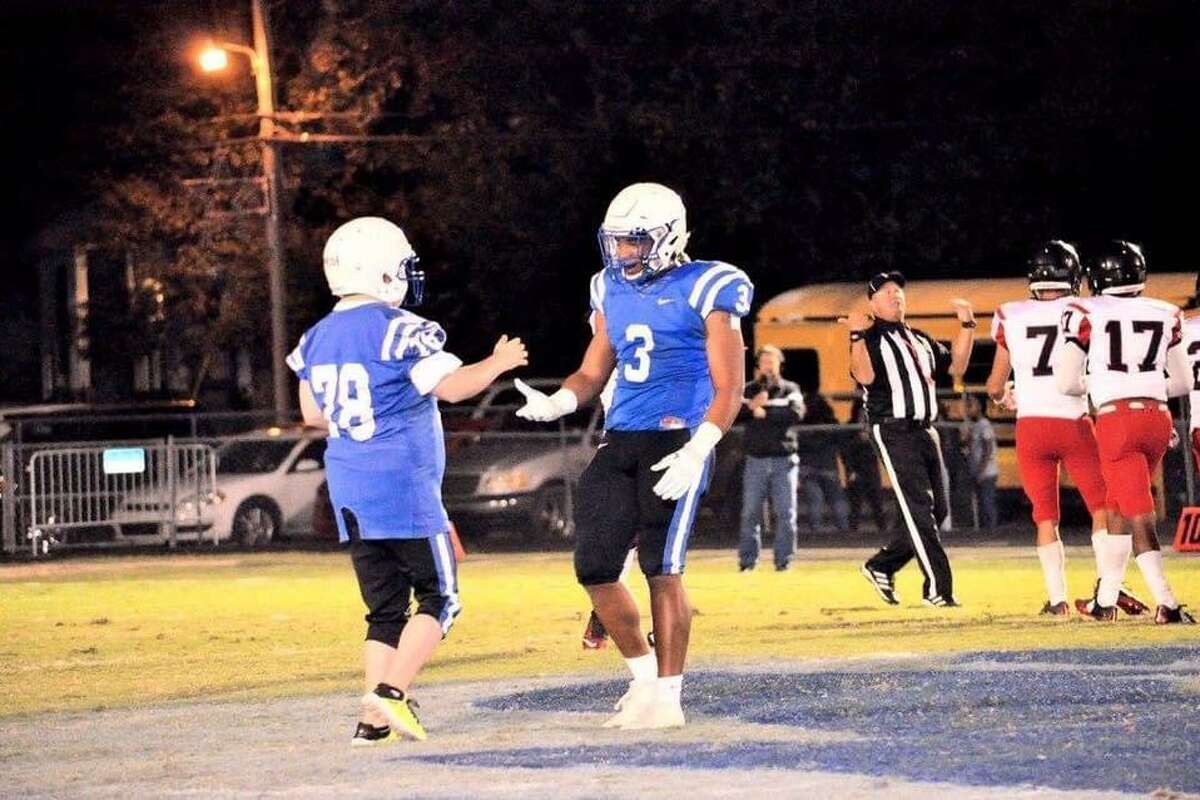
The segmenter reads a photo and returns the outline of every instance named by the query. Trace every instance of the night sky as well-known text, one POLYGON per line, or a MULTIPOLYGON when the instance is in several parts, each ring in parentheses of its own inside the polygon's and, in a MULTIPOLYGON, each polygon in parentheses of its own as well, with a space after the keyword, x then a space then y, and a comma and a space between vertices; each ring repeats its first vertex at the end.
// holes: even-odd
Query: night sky
MULTIPOLYGON (((858 278, 873 266, 902 267, 913 277, 1020 273, 1025 252, 1041 238, 1066 237, 1087 245, 1118 236, 1144 242, 1153 269, 1194 270, 1194 195, 1200 170, 1195 144, 1200 52, 1197 4, 1188 2, 868 3, 610 3, 566 11, 555 3, 309 2, 269 3, 280 106, 287 109, 361 111, 372 119, 364 132, 414 135, 404 146, 289 150, 288 261, 293 293, 290 323, 296 335, 328 305, 318 289, 320 242, 344 216, 374 210, 409 226, 432 276, 430 311, 474 357, 498 328, 525 334, 548 371, 565 371, 582 350, 586 276, 598 267, 593 232, 609 196, 628 181, 656 178, 679 189, 690 207, 694 256, 722 258, 745 267, 758 284, 758 303, 799 283, 858 278), (541 292, 556 300, 533 325, 503 292, 541 292), (344 71, 370 70, 388 58, 387 66, 355 86, 344 71), (481 187, 478 199, 460 200, 467 187, 481 187)), ((0 71, 8 137, 0 242, 7 280, 0 304, 0 331, 10 348, 0 372, 0 402, 37 396, 36 259, 47 228, 96 205, 107 181, 162 169, 167 148, 138 138, 156 117, 179 109, 198 132, 205 117, 253 110, 250 82, 204 83, 187 62, 188 48, 206 31, 248 42, 249 0, 109 2, 6 0, 0 13, 0 71)))

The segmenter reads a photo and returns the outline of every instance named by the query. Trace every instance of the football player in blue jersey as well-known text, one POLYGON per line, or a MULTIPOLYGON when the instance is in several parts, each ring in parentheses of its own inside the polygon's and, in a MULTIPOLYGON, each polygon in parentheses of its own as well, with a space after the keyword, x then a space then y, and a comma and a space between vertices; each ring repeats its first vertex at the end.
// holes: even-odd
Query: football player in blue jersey
POLYGON ((368 609, 364 661, 367 691, 362 700, 363 715, 351 742, 356 746, 395 741, 400 737, 427 738, 408 693, 410 684, 460 613, 455 558, 440 492, 446 455, 437 400, 457 402, 483 391, 503 373, 528 363, 522 340, 500 337, 491 356, 468 366, 445 349, 446 335, 440 326, 400 306, 419 304, 425 280, 416 255, 401 228, 380 217, 361 217, 344 224, 331 235, 324 249, 324 270, 332 293, 339 298, 332 312, 307 331, 287 360, 300 379, 300 403, 305 423, 329 430, 325 473, 341 543, 348 543, 362 597, 368 609), (410 597, 416 597, 416 613, 409 614, 410 597))
POLYGON ((579 368, 550 396, 517 382, 527 401, 517 413, 520 417, 549 422, 573 411, 579 403, 597 395, 615 369, 615 391, 605 421, 605 437, 580 480, 576 509, 575 575, 589 594, 597 614, 629 666, 633 680, 606 726, 633 729, 674 727, 685 724, 680 698, 692 613, 682 581, 688 538, 711 471, 712 450, 738 414, 744 382, 744 349, 739 319, 749 313, 754 286, 740 269, 718 261, 691 261, 684 251, 688 238, 685 208, 678 194, 659 183, 637 183, 621 191, 609 206, 598 235, 604 268, 591 279, 591 304, 596 329, 579 368), (653 653, 642 636, 639 612, 630 592, 618 580, 627 551, 636 538, 639 564, 649 583, 655 646, 653 653))

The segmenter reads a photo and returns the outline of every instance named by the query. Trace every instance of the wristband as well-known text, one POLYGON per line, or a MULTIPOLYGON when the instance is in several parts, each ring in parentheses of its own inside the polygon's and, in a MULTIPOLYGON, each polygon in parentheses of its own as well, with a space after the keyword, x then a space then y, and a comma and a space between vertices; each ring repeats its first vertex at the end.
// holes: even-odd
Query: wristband
POLYGON ((578 403, 577 397, 574 392, 566 388, 561 388, 549 397, 550 401, 555 404, 556 408, 561 411, 563 415, 572 413, 577 409, 578 403))

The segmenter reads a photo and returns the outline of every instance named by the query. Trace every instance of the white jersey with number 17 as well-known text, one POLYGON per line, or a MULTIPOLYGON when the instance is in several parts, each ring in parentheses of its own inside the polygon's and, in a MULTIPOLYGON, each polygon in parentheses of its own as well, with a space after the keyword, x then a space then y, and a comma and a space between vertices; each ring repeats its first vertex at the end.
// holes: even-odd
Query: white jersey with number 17
POLYGON ((1088 394, 1097 407, 1115 400, 1140 397, 1166 401, 1168 396, 1167 368, 1169 351, 1180 344, 1182 337, 1182 316, 1178 307, 1168 302, 1146 297, 1104 296, 1074 299, 1065 306, 1060 327, 1067 342, 1081 347, 1087 354, 1086 367, 1088 394))
POLYGON ((1059 326, 1067 303, 1077 298, 1069 296, 1050 300, 1030 299, 1005 303, 999 306, 992 320, 992 337, 997 346, 1007 349, 1012 364, 1017 417, 1039 417, 1077 419, 1087 414, 1087 402, 1085 397, 1065 395, 1057 388, 1052 366, 1055 357, 1064 344, 1059 326))

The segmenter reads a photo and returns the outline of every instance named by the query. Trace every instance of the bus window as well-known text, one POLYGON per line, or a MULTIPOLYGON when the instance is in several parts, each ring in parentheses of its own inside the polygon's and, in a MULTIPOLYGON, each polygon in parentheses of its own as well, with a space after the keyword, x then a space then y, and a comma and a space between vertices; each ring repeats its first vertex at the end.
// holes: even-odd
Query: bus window
POLYGON ((818 350, 810 348, 784 349, 785 360, 782 372, 785 378, 798 384, 805 393, 816 392, 820 386, 820 362, 818 350))

